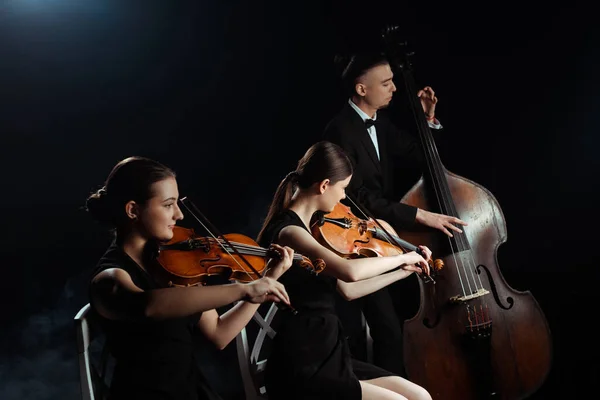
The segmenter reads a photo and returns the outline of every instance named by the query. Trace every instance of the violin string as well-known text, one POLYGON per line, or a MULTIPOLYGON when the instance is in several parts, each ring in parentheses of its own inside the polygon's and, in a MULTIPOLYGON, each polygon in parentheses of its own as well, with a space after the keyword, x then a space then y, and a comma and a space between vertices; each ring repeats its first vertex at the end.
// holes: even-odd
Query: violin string
MULTIPOLYGON (((233 241, 235 242, 230 242, 233 244, 237 247, 241 249, 245 249, 247 253, 246 254, 257 256, 265 256, 268 252, 269 250, 262 247, 253 245, 245 244, 237 242, 233 241)), ((303 260, 303 258, 301 254, 295 253, 293 256, 294 261, 298 261, 303 260)))
MULTIPOLYGON (((259 246, 251 245, 232 241, 231 244, 235 247, 244 251, 244 254, 263 257, 267 254, 269 250, 259 246)), ((297 253, 293 254, 293 261, 303 261, 303 256, 297 253)), ((221 239, 216 239, 220 241, 220 247, 226 247, 230 250, 232 248, 228 245, 223 243, 225 242, 221 239)))
MULTIPOLYGON (((409 250, 418 252, 419 248, 401 239, 397 236, 389 233, 387 231, 381 224, 378 220, 374 218, 370 218, 372 220, 380 227, 375 226, 376 232, 381 231, 383 236, 384 240, 395 248, 397 248, 398 254, 401 254, 402 244, 400 243, 405 242, 404 246, 408 248, 409 250), (394 243, 391 242, 394 241, 394 243)), ((350 196, 347 196, 348 200, 353 203, 358 210, 368 219, 369 217, 356 203, 350 196)), ((433 278, 430 277, 434 283, 433 278)))
MULTIPOLYGON (((418 247, 412 244, 405 241, 399 237, 395 235, 391 235, 391 239, 390 239, 411 251, 415 251, 419 248, 418 247)), ((375 227, 375 233, 380 236, 387 237, 388 233, 384 231, 377 227, 375 227)))
POLYGON ((209 234, 212 237, 217 241, 224 251, 228 253, 231 258, 235 261, 242 271, 244 271, 249 278, 253 279, 249 272, 245 270, 239 262, 225 247, 221 242, 221 240, 216 237, 213 233, 195 214, 187 205, 184 200, 188 199, 186 197, 179 200, 186 208, 191 215, 196 219, 209 234))
MULTIPOLYGON (((356 203, 350 196, 346 196, 351 203, 362 213, 367 220, 370 218, 356 203)), ((395 248, 399 245, 396 244, 392 244, 390 240, 390 236, 385 229, 382 229, 383 232, 385 232, 385 241, 387 242, 395 248)), ((398 254, 401 254, 401 251, 399 249, 395 249, 398 251, 398 254)), ((380 224, 374 218, 373 220, 378 224, 380 224)))
MULTIPOLYGON (((263 257, 267 255, 269 250, 259 246, 252 245, 236 242, 234 241, 230 243, 236 246, 235 247, 239 249, 244 251, 244 254, 255 256, 263 257)), ((303 261, 303 258, 301 254, 296 253, 292 256, 294 261, 303 261)), ((223 243, 223 239, 218 239, 221 240, 223 243)))

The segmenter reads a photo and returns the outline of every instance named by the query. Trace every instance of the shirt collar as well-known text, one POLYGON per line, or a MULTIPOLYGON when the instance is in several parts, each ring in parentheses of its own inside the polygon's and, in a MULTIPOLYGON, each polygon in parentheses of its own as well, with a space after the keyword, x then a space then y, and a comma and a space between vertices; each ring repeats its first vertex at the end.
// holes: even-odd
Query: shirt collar
POLYGON ((376 112, 372 119, 370 116, 369 116, 362 110, 350 99, 348 99, 348 102, 351 107, 356 111, 363 121, 363 122, 367 120, 367 119, 371 119, 375 121, 377 119, 377 115, 376 112))

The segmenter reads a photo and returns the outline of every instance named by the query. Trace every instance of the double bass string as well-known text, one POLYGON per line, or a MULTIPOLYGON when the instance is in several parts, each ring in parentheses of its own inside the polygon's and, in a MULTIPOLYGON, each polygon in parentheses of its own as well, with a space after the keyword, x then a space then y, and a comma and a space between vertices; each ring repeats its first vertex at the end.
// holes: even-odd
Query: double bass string
MULTIPOLYGON (((450 195, 448 185, 443 185, 445 175, 441 163, 434 161, 439 160, 439 156, 427 123, 424 116, 419 107, 417 93, 415 84, 411 74, 411 64, 409 57, 414 53, 406 53, 403 57, 398 55, 396 49, 392 48, 388 49, 396 60, 396 66, 400 69, 403 76, 409 100, 415 121, 420 133, 420 137, 424 153, 426 154, 427 168, 433 180, 432 184, 437 200, 441 212, 450 215, 456 216, 457 214, 450 195)), ((460 250, 471 250, 465 236, 453 234, 453 238, 448 238, 451 251, 454 259, 455 265, 460 266, 457 270, 459 280, 464 297, 466 294, 465 284, 468 286, 470 294, 474 293, 469 276, 468 269, 470 269, 473 285, 477 288, 477 282, 475 276, 475 263, 471 252, 469 251, 471 267, 467 267, 463 261, 462 257, 457 258, 456 253, 460 250), (464 280, 460 268, 462 267, 464 274, 464 280)), ((387 38, 387 34, 383 34, 384 38, 387 38)), ((481 278, 479 282, 481 286, 481 278)))
MULTIPOLYGON (((454 232, 452 238, 447 238, 457 270, 459 280, 463 294, 470 328, 479 327, 481 322, 485 324, 489 322, 489 310, 486 299, 478 298, 479 308, 479 314, 477 305, 471 306, 468 301, 472 300, 470 296, 478 295, 480 288, 484 289, 480 274, 476 270, 476 264, 466 234, 466 230, 462 226, 462 233, 454 232), (482 303, 484 303, 488 314, 484 311, 482 303), (465 281, 468 288, 468 294, 465 285, 465 281), (462 253, 457 256, 457 252, 462 253), (461 272, 461 267, 465 278, 461 272)), ((427 155, 427 166, 432 178, 432 183, 441 212, 457 217, 458 213, 454 204, 450 190, 446 181, 443 167, 440 162, 435 162, 440 158, 427 122, 423 115, 417 115, 417 94, 412 78, 407 76, 408 72, 403 70, 407 89, 411 102, 415 118, 421 133, 423 148, 427 155)))
MULTIPOLYGON (((496 263, 497 259, 486 254, 506 239, 503 216, 492 195, 475 183, 449 173, 439 159, 424 159, 422 180, 433 180, 425 187, 409 193, 409 197, 447 210, 446 214, 457 216, 455 207, 470 213, 473 207, 482 207, 476 211, 479 222, 448 239, 458 276, 449 270, 442 282, 441 291, 421 291, 421 304, 416 318, 405 321, 405 331, 412 345, 406 347, 405 362, 408 375, 415 381, 422 384, 434 395, 450 399, 521 398, 534 394, 548 376, 552 362, 552 341, 546 318, 530 292, 514 292, 504 281, 496 263), (413 349, 419 345, 428 346, 432 336, 442 352, 423 353, 413 349), (502 325, 502 329, 495 329, 492 337, 492 316, 502 325), (466 293, 466 288, 481 287, 477 292, 466 293), (465 307, 447 307, 448 302, 465 307), (456 191, 455 196, 450 197, 450 190, 456 191), (513 307, 517 301, 521 302, 518 307, 513 307), (449 364, 457 367, 448 369, 449 364), (457 249, 463 253, 454 254, 457 249), (471 276, 466 270, 471 268, 471 276)), ((407 91, 419 132, 424 156, 436 155, 435 144, 428 144, 432 139, 423 114, 413 102, 420 103, 407 77, 407 91)), ((412 55, 394 32, 398 27, 387 27, 382 35, 386 41, 386 50, 396 62, 395 66, 404 69, 407 64, 405 60, 412 55)), ((435 246, 447 246, 442 237, 434 233, 431 239, 435 246)), ((447 254, 448 262, 453 259, 447 254)))
MULTIPOLYGON (((407 91, 412 106, 414 119, 421 133, 422 146, 427 155, 426 159, 427 163, 427 168, 433 179, 432 185, 436 195, 437 202, 441 212, 448 215, 457 216, 458 214, 452 200, 448 185, 443 184, 445 176, 441 164, 435 162, 439 156, 427 123, 423 115, 417 113, 417 93, 408 72, 405 66, 402 70, 407 91)), ((448 238, 449 243, 456 266, 460 266, 464 272, 464 279, 459 267, 457 270, 458 276, 464 296, 468 295, 464 284, 468 286, 469 294, 477 293, 479 287, 483 288, 480 275, 476 276, 475 266, 476 264, 469 246, 464 227, 462 227, 463 233, 453 233, 453 238, 448 238), (457 257, 455 253, 464 251, 468 253, 468 259, 465 264, 463 257, 457 257), (476 278, 479 278, 479 286, 476 278), (472 288, 471 280, 475 289, 472 288), (471 277, 469 280, 469 270, 471 277)))

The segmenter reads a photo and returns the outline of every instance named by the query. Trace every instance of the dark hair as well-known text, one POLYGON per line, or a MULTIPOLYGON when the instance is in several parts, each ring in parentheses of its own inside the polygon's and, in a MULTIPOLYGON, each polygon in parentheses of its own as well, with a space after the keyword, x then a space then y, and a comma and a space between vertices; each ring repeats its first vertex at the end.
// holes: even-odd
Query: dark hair
POLYGON ((349 56, 336 56, 334 61, 340 71, 340 76, 344 90, 348 96, 353 96, 357 94, 355 89, 358 78, 359 78, 370 69, 380 65, 389 64, 389 60, 384 52, 376 51, 368 52, 356 53, 349 56))
POLYGON ((303 188, 308 188, 313 184, 328 179, 334 184, 347 178, 353 173, 352 163, 341 147, 333 143, 326 141, 321 141, 312 145, 298 162, 296 170, 288 173, 278 186, 264 222, 258 236, 257 241, 261 241, 263 235, 266 228, 274 217, 284 209, 288 207, 293 194, 296 187, 303 188))
POLYGON ((119 229, 126 220, 125 204, 132 200, 142 205, 153 196, 151 188, 153 183, 169 178, 175 178, 175 173, 171 169, 156 161, 143 157, 133 156, 122 160, 115 165, 106 180, 103 187, 89 196, 86 201, 86 209, 97 221, 119 229))

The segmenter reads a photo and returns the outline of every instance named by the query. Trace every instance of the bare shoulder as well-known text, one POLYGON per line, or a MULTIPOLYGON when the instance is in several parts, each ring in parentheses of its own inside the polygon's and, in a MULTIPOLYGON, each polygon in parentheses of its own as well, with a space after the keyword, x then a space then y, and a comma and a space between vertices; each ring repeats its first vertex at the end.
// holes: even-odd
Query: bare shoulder
POLYGON ((137 291, 142 289, 137 288, 128 272, 120 268, 109 268, 97 274, 92 280, 92 290, 98 292, 114 292, 120 288, 137 291))
POLYGON ((289 246, 299 253, 309 257, 322 258, 325 256, 326 249, 308 232, 303 228, 295 225, 291 225, 282 229, 279 235, 279 244, 289 246))
POLYGON ((283 245, 290 246, 298 242, 298 240, 310 235, 306 230, 299 226, 295 225, 288 225, 281 229, 278 236, 278 244, 283 245))
POLYGON ((120 268, 108 268, 95 275, 92 280, 92 284, 96 285, 101 284, 112 281, 127 280, 132 280, 129 274, 124 270, 120 268))

